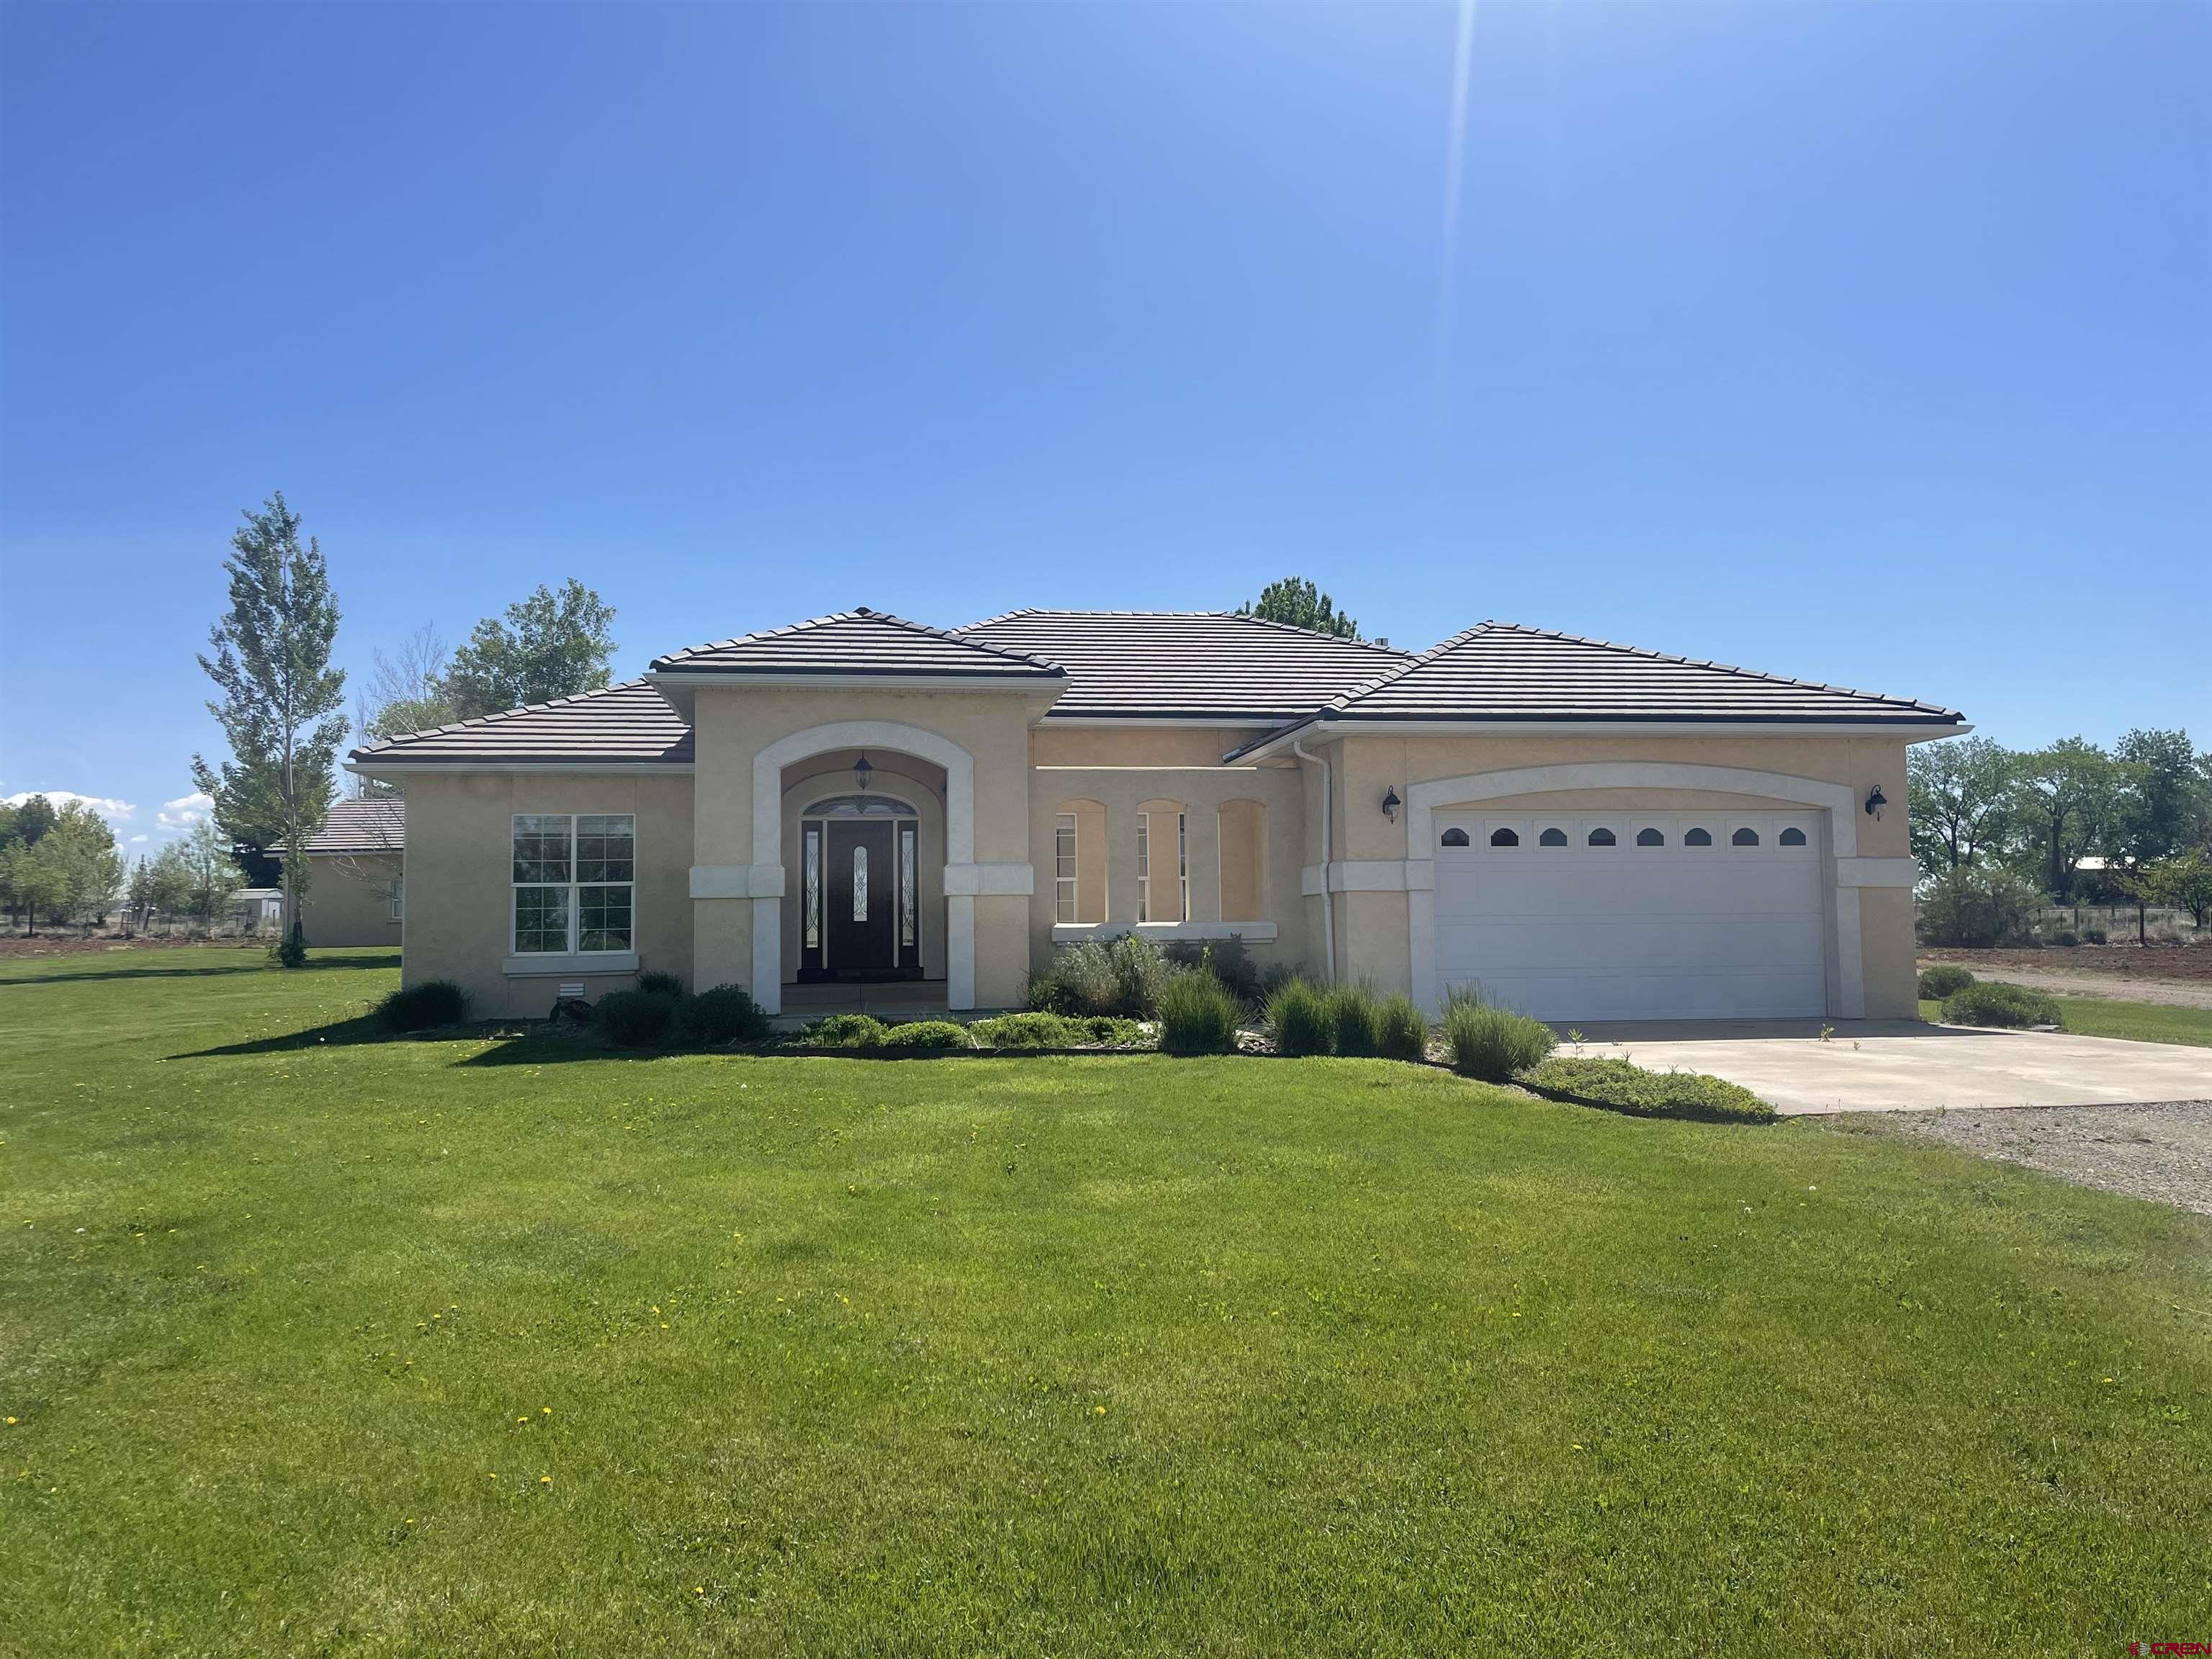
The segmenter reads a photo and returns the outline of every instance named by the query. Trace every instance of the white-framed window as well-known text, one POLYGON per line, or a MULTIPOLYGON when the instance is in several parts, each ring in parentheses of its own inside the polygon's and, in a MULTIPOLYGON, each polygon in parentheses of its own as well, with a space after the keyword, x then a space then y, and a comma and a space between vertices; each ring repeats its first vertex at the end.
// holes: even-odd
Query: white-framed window
POLYGON ((1139 922, 1151 921, 1150 908, 1150 851, 1149 814, 1140 811, 1137 816, 1137 881, 1139 922))
POLYGON ((514 955, 629 951, 635 948, 635 827, 632 814, 514 814, 512 820, 513 947, 514 955))
MULTIPOLYGON (((1056 815, 1054 842, 1054 864, 1057 921, 1071 924, 1078 921, 1077 896, 1078 869, 1078 832, 1076 814, 1065 812, 1056 815)), ((1140 837, 1140 860, 1143 853, 1140 837)))
POLYGON ((395 879, 390 884, 390 919, 394 922, 404 922, 404 879, 395 879))

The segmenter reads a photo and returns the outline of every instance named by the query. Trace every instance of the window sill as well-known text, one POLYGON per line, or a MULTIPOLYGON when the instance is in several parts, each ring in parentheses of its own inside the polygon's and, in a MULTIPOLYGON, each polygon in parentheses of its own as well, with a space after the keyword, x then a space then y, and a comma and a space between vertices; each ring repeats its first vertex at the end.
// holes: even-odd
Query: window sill
POLYGON ((1217 940, 1235 938, 1255 943, 1272 943, 1279 937, 1278 923, 1265 921, 1187 921, 1179 922, 1139 923, 1054 923, 1052 932, 1053 943, 1058 944, 1117 937, 1128 934, 1155 940, 1217 940))
POLYGON ((502 972, 508 977, 623 974, 636 972, 639 962, 637 952, 634 951, 580 953, 533 953, 505 957, 502 972))

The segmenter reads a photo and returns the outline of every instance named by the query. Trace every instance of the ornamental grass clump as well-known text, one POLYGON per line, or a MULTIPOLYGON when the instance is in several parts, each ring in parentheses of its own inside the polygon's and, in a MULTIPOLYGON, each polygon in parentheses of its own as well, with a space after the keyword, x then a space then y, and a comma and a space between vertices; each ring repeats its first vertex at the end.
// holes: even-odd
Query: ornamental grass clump
POLYGON ((2017 1029, 2041 1025, 2063 1026, 2060 1006, 2048 994, 2003 981, 1976 983, 1954 992, 1942 1002, 1942 1018, 1948 1024, 2017 1029))
POLYGON ((618 990, 604 996, 592 1010, 593 1024, 610 1043, 621 1048, 648 1048, 660 1045, 667 1037, 678 1008, 677 1000, 663 994, 638 990, 618 990))
POLYGON ((684 994, 684 987, 678 976, 666 971, 653 970, 638 975, 635 988, 641 992, 665 996, 673 999, 681 999, 684 994))
POLYGON ((1923 1000, 1942 1001, 1960 991, 1978 983, 1976 975, 1963 967, 1952 964, 1937 964, 1922 971, 1918 976, 1917 995, 1923 1000))
POLYGON ((675 1025, 680 1039, 689 1046, 715 1047, 763 1042, 770 1033, 769 1017, 743 987, 724 984, 679 1002, 675 1025))
POLYGON ((1304 979, 1293 978, 1279 987, 1267 1000, 1265 1012, 1267 1030, 1278 1054, 1296 1056, 1325 1054, 1330 1052, 1333 1035, 1326 998, 1317 988, 1304 979))
POLYGON ((1455 1000, 1447 1006, 1444 1031, 1453 1065, 1458 1070, 1486 1081, 1505 1083, 1540 1063, 1556 1046, 1557 1037, 1544 1024, 1507 1010, 1490 1007, 1473 1000, 1455 1000))
POLYGON ((452 981, 433 980, 391 992, 376 1006, 375 1015, 380 1024, 390 1031, 404 1033, 459 1024, 466 1018, 470 1001, 466 990, 452 981))
POLYGON ((1421 1061, 1426 1059, 1429 1030, 1427 1018, 1409 996, 1397 993, 1383 1000, 1376 1006, 1374 1021, 1375 1052, 1384 1058, 1409 1061, 1421 1061))
POLYGON ((1161 1048, 1168 1053, 1185 1054, 1229 1053, 1236 1050, 1241 1004, 1212 972, 1203 969, 1186 969, 1170 975, 1158 997, 1161 1048))
POLYGON ((1327 1012, 1331 1031, 1331 1051, 1341 1057, 1371 1056, 1377 1053, 1376 1039, 1377 998, 1371 985, 1362 981, 1334 986, 1327 995, 1327 1012))

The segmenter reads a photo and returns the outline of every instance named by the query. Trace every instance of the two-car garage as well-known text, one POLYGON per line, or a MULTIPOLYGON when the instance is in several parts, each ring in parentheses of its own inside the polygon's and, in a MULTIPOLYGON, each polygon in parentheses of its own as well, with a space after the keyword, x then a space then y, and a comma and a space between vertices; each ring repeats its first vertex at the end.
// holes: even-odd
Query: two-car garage
POLYGON ((1552 1021, 1818 1017, 1827 1008, 1821 814, 1813 811, 1537 812, 1471 810, 1434 813, 1434 930, 1437 981, 1442 988, 1477 986, 1486 1000, 1552 1021))

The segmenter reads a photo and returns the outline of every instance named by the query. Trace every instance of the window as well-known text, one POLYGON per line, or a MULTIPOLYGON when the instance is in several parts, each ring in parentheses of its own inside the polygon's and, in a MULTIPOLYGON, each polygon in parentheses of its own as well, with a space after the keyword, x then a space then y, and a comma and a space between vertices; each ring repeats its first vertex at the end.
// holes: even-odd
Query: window
POLYGON ((1712 836, 1709 831, 1702 828, 1693 827, 1686 832, 1683 840, 1685 846, 1705 848, 1713 845, 1712 836))
POLYGON ((1149 814, 1140 811, 1137 816, 1137 876, 1139 923, 1152 920, 1150 914, 1149 814))
POLYGON ((1614 834, 1609 828, 1600 827, 1591 830, 1587 838, 1588 846, 1612 848, 1617 844, 1614 834))
POLYGON ((1566 832, 1557 827, 1548 827, 1542 831, 1539 838, 1540 847, 1563 848, 1570 844, 1566 832))
POLYGON ((1489 839, 1489 844, 1494 848, 1515 848, 1520 845, 1519 838, 1516 831, 1509 828, 1500 828, 1492 832, 1489 839))
POLYGON ((805 948, 811 951, 819 948, 820 939, 822 884, 822 830, 810 826, 805 832, 805 899, 804 938, 805 948))
POLYGON ((1665 845, 1665 837, 1662 832, 1656 828, 1645 828, 1638 832, 1636 838, 1636 844, 1640 847, 1662 847, 1665 845))
POLYGON ((865 845, 855 845, 852 850, 853 882, 852 890, 852 921, 864 924, 868 919, 868 869, 867 849, 865 845))
POLYGON ((635 820, 631 815, 515 814, 512 820, 513 944, 515 955, 625 951, 634 949, 635 820))
POLYGON ((390 888, 391 920, 396 922, 404 922, 404 880, 393 880, 390 888))
POLYGON ((1754 847, 1760 844, 1760 837, 1756 830, 1747 826, 1737 829, 1731 836, 1732 844, 1738 847, 1754 847))
POLYGON ((1054 840, 1054 867, 1056 887, 1056 921, 1066 924, 1077 921, 1077 817, 1072 811, 1057 814, 1054 840))
POLYGON ((1779 844, 1785 847, 1802 847, 1808 844, 1806 835, 1801 829, 1791 827, 1784 829, 1778 838, 1779 844))
POLYGON ((1468 835, 1465 830, 1458 828, 1446 830, 1442 837, 1442 845, 1449 848, 1466 848, 1471 843, 1468 835))
POLYGON ((913 947, 916 939, 916 828, 909 824, 900 828, 900 944, 902 948, 913 947))

